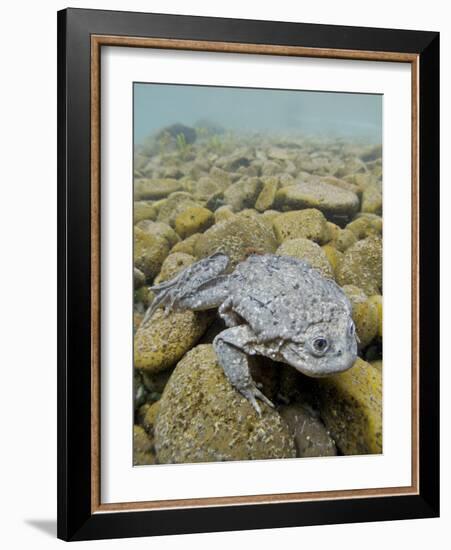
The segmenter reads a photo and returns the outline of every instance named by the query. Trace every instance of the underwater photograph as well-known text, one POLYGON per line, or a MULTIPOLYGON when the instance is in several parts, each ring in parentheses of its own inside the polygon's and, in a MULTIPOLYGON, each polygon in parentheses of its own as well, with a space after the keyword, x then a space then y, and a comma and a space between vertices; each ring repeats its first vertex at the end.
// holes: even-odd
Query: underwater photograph
POLYGON ((379 454, 383 452, 382 415, 382 223, 382 123, 383 95, 375 94, 142 83, 133 83, 133 311, 134 350, 133 381, 133 465, 149 465, 379 454))

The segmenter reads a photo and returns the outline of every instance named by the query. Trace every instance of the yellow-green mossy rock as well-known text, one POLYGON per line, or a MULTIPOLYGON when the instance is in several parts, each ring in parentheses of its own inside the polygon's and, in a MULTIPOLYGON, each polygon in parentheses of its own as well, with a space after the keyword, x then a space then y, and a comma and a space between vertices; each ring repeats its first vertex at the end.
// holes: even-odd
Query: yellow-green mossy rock
POLYGON ((262 182, 259 178, 255 177, 250 178, 246 177, 229 186, 224 193, 224 202, 231 207, 232 211, 237 212, 246 208, 253 207, 262 188, 262 182))
POLYGON ((291 432, 295 442, 297 453, 297 457, 310 457, 333 456, 337 454, 335 443, 321 421, 308 406, 300 403, 294 403, 294 404, 283 406, 278 409, 279 413, 289 426, 291 432))
POLYGON ((326 277, 333 278, 334 276, 333 270, 323 249, 317 244, 307 239, 299 238, 284 241, 277 249, 276 254, 284 256, 291 256, 305 261, 318 270, 326 277))
POLYGON ((173 227, 174 227, 177 216, 190 207, 198 207, 202 205, 197 202, 190 193, 180 191, 171 194, 168 198, 161 202, 157 217, 157 221, 161 221, 166 223, 173 227))
POLYGON ((352 231, 358 240, 359 240, 375 235, 377 236, 381 234, 382 230, 382 220, 379 216, 375 216, 374 219, 369 217, 361 217, 357 218, 351 222, 345 228, 352 231))
POLYGON ((173 247, 176 243, 180 241, 180 238, 173 228, 167 224, 163 222, 157 222, 150 220, 143 220, 135 226, 146 232, 157 237, 161 237, 165 239, 170 247, 173 247))
POLYGON ((135 290, 136 290, 142 287, 145 283, 145 276, 143 272, 135 267, 133 271, 133 285, 135 290))
POLYGON ((134 201, 133 215, 134 223, 137 223, 143 220, 155 220, 157 216, 158 212, 158 208, 153 201, 134 201))
POLYGON ((382 212, 383 201, 382 198, 382 189, 377 185, 370 185, 364 189, 362 197, 362 205, 361 210, 365 213, 371 213, 380 215, 382 212))
POLYGON ((278 179, 274 177, 268 177, 264 183, 262 188, 255 203, 255 207, 259 212, 263 212, 270 209, 273 205, 278 187, 278 179))
POLYGON ((376 306, 378 317, 378 329, 377 333, 379 338, 382 338, 383 334, 383 301, 382 296, 378 295, 374 295, 376 296, 371 296, 368 301, 376 306))
POLYGON ((327 244, 322 246, 322 250, 323 250, 332 268, 334 273, 335 273, 339 264, 343 257, 343 253, 339 251, 333 246, 331 244, 327 244))
POLYGON ((344 256, 337 269, 337 282, 342 286, 351 284, 359 287, 369 296, 382 294, 382 240, 378 237, 369 237, 357 242, 346 250, 344 256))
POLYGON ((304 208, 315 208, 321 210, 327 217, 334 216, 352 218, 355 213, 359 210, 360 204, 358 197, 355 193, 321 181, 304 181, 278 190, 276 196, 275 204, 283 210, 296 210, 304 208))
POLYGON ((196 261, 196 259, 194 256, 181 252, 176 252, 174 253, 170 253, 164 261, 161 268, 159 275, 154 279, 154 284, 159 284, 164 281, 171 279, 181 271, 196 261))
POLYGON ((175 229, 181 238, 186 238, 196 233, 200 233, 204 231, 214 223, 214 216, 212 212, 206 208, 199 206, 193 206, 188 208, 178 215, 175 220, 175 229))
POLYGON ((275 219, 281 215, 282 215, 279 211, 273 210, 267 210, 261 214, 261 220, 266 222, 269 223, 273 228, 273 223, 275 219))
POLYGON ((177 252, 185 253, 194 256, 195 254, 194 250, 194 246, 201 234, 199 232, 198 234, 194 234, 187 238, 174 245, 171 250, 171 254, 177 252))
POLYGON ((265 404, 261 403, 262 415, 258 415, 249 402, 231 386, 218 362, 212 345, 200 345, 190 351, 177 365, 163 393, 155 425, 155 446, 159 463, 187 463, 261 459, 291 458, 296 456, 294 441, 285 422, 276 411, 265 404))
POLYGON ((320 244, 326 243, 329 239, 329 231, 327 225, 327 221, 322 212, 316 209, 304 209, 306 210, 293 211, 284 213, 277 217, 273 223, 274 231, 277 241, 280 243, 290 239, 303 238, 308 239, 320 244))
POLYGON ((215 223, 219 223, 226 220, 230 219, 236 216, 236 214, 231 210, 230 206, 224 205, 216 209, 214 213, 215 223))
POLYGON ((340 230, 335 239, 330 242, 341 252, 344 252, 351 246, 357 242, 357 238, 353 232, 347 229, 342 229, 344 230, 340 230))
POLYGON ((218 182, 211 178, 207 176, 201 176, 196 182, 192 182, 192 186, 187 188, 187 190, 191 191, 196 199, 201 200, 207 200, 213 195, 224 190, 226 188, 218 182))
POLYGON ((142 426, 146 431, 149 435, 154 436, 154 429, 156 420, 160 407, 160 401, 157 401, 147 407, 145 413, 142 418, 142 426))
POLYGON ((360 199, 362 195, 362 190, 360 186, 354 183, 347 181, 343 179, 332 176, 324 176, 319 180, 325 183, 350 191, 356 194, 360 199))
POLYGON ((134 425, 133 430, 133 464, 138 465, 155 464, 155 457, 153 453, 153 444, 152 440, 141 426, 137 425, 134 425))
POLYGON ((206 257, 216 252, 220 251, 228 255, 231 261, 231 268, 233 268, 252 253, 274 253, 277 247, 277 243, 272 229, 264 222, 257 219, 237 215, 233 218, 214 225, 199 237, 194 246, 195 254, 196 258, 201 258, 206 257))
POLYGON ((350 301, 352 306, 358 303, 365 302, 368 298, 366 294, 360 288, 355 285, 345 285, 341 287, 345 293, 350 301))
POLYGON ((182 183, 178 180, 169 178, 163 179, 147 179, 143 178, 135 181, 134 186, 134 197, 139 200, 158 199, 166 197, 172 193, 182 189, 182 183))
POLYGON ((165 239, 148 233, 137 227, 134 227, 134 265, 143 272, 147 279, 151 279, 156 276, 159 272, 162 264, 169 252, 169 245, 165 239))
POLYGON ((360 341, 360 345, 363 349, 370 344, 375 339, 378 334, 379 318, 377 305, 368 300, 363 302, 354 303, 352 309, 352 316, 355 324, 357 335, 360 341))
POLYGON ((321 417, 340 450, 346 455, 365 454, 377 454, 382 453, 382 379, 381 372, 370 364, 358 358, 351 369, 343 373, 317 380, 318 393, 321 417))
POLYGON ((383 367, 383 361, 381 360, 373 360, 375 361, 371 361, 371 365, 382 373, 383 367))
POLYGON ((134 343, 134 367, 152 373, 160 372, 173 366, 187 351, 192 348, 204 333, 211 319, 211 315, 207 312, 194 312, 190 311, 172 312, 165 316, 164 309, 158 309, 146 325, 141 325, 135 334, 134 343))

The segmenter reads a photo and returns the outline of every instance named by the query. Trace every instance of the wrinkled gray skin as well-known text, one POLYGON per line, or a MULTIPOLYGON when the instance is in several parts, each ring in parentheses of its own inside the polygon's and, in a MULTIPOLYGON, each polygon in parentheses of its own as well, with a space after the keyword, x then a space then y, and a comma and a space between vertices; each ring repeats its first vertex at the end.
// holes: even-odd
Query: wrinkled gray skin
POLYGON ((232 273, 228 273, 229 259, 225 254, 217 253, 189 266, 174 278, 151 288, 157 296, 146 314, 143 323, 147 322, 158 307, 163 306, 166 312, 186 310, 201 311, 216 308, 228 328, 216 336, 213 343, 219 362, 232 385, 249 400, 257 412, 261 413, 256 397, 273 407, 268 398, 258 389, 250 375, 247 355, 260 355, 291 365, 304 374, 313 377, 321 377, 345 371, 353 365, 357 354, 357 342, 350 304, 345 294, 335 282, 326 278, 305 262, 288 256, 266 255, 253 255, 238 265, 232 273))

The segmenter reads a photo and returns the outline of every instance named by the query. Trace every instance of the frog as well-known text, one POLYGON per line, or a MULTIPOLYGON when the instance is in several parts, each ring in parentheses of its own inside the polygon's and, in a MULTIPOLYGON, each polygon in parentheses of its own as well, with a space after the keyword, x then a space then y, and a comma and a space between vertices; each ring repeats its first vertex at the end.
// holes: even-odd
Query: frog
POLYGON ((274 405, 255 383, 250 373, 249 360, 250 356, 264 356, 278 363, 288 364, 306 376, 315 378, 331 376, 349 370, 357 359, 358 339, 353 321, 350 300, 334 280, 326 277, 306 261, 295 257, 272 254, 251 254, 232 269, 230 258, 224 252, 217 252, 190 265, 171 279, 150 288, 156 295, 143 320, 143 325, 149 323, 156 308, 163 307, 166 315, 173 311, 204 311, 216 309, 226 328, 216 335, 212 343, 220 365, 232 386, 247 399, 258 414, 262 414, 258 400, 274 409, 274 405))

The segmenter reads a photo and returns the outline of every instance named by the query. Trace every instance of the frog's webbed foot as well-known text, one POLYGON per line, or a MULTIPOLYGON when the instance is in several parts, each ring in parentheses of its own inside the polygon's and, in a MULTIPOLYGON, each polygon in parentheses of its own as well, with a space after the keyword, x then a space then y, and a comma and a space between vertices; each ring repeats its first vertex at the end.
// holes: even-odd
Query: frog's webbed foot
POLYGON ((155 298, 146 313, 142 324, 146 324, 158 307, 164 307, 166 315, 171 311, 181 311, 190 309, 196 311, 208 310, 219 306, 225 298, 227 277, 223 275, 229 265, 229 259, 225 254, 216 253, 189 266, 172 279, 163 282, 150 288, 155 294, 155 298))
POLYGON ((232 386, 240 392, 251 404, 260 417, 262 413, 257 399, 261 400, 269 406, 274 408, 273 404, 257 387, 250 374, 248 360, 245 350, 250 343, 256 338, 248 326, 241 325, 236 327, 226 329, 215 337, 213 344, 219 362, 232 386))

